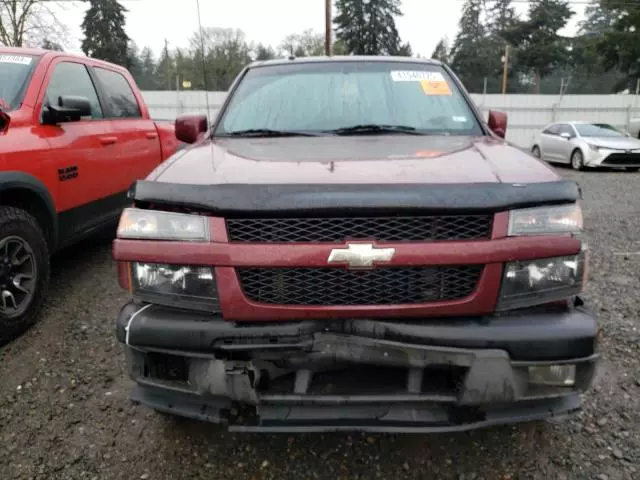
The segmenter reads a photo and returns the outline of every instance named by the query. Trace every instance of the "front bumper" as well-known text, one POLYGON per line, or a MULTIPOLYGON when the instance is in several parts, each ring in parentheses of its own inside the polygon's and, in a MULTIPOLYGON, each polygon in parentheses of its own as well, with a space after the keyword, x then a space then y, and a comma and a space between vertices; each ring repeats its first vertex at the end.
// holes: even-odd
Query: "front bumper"
POLYGON ((129 373, 137 383, 132 398, 155 409, 193 418, 227 424, 232 431, 337 431, 341 430, 438 432, 466 430, 485 426, 542 419, 575 413, 580 410, 580 394, 590 386, 595 371, 597 326, 594 317, 582 307, 556 313, 517 313, 487 318, 457 318, 402 321, 363 320, 236 324, 203 314, 128 303, 121 311, 117 325, 117 338, 125 344, 129 373), (528 366, 576 364, 575 384, 570 387, 532 386, 528 381, 528 366))
POLYGON ((624 168, 640 168, 640 151, 631 151, 604 149, 600 149, 596 151, 589 149, 585 158, 585 165, 591 167, 624 168))

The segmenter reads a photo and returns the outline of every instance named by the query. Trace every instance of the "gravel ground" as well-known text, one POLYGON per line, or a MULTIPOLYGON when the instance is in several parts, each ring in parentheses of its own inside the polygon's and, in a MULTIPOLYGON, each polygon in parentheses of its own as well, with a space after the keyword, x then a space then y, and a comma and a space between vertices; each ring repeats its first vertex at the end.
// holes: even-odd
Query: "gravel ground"
POLYGON ((560 174, 580 181, 585 193, 584 205, 592 256, 586 301, 599 315, 603 329, 602 361, 595 385, 585 396, 585 408, 578 418, 563 424, 530 424, 449 435, 234 435, 208 424, 165 418, 127 400, 131 384, 123 368, 123 353, 113 334, 114 317, 127 295, 118 288, 108 242, 89 242, 54 258, 52 287, 42 319, 30 332, 0 351, 0 479, 127 479, 268 478, 287 479, 338 478, 539 479, 640 479, 640 298, 637 294, 640 268, 640 174, 605 172, 575 173, 561 168, 560 174))

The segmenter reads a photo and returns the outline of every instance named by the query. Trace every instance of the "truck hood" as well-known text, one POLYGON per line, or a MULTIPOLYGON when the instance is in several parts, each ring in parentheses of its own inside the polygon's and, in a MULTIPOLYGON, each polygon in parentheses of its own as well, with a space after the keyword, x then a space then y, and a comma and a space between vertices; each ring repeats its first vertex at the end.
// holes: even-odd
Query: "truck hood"
POLYGON ((518 148, 491 137, 379 135, 375 136, 340 136, 265 138, 220 138, 199 143, 179 152, 149 175, 148 180, 173 183, 209 185, 232 184, 427 184, 470 183, 531 183, 558 180, 556 173, 549 167, 518 148))

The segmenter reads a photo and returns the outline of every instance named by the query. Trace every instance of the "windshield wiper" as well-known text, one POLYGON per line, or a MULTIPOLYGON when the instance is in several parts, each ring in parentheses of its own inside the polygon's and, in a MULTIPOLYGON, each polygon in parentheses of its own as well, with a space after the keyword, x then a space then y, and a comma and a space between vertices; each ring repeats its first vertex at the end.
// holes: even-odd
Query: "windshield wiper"
POLYGON ((312 132, 296 131, 277 130, 269 129, 248 129, 246 130, 240 130, 236 131, 226 132, 225 136, 242 137, 282 137, 305 136, 318 136, 321 134, 311 133, 312 132))
POLYGON ((363 124, 361 125, 357 125, 330 130, 328 133, 332 133, 338 135, 351 135, 366 134, 389 133, 397 133, 413 135, 423 135, 423 133, 419 132, 414 127, 402 125, 367 124, 363 124))

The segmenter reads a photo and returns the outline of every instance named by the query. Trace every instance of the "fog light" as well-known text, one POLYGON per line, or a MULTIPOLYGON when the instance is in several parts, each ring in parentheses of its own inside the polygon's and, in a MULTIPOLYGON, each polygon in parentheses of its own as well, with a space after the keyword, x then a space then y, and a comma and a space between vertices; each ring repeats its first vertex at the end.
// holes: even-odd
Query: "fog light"
POLYGON ((554 365, 529 367, 529 383, 534 385, 557 386, 572 386, 575 384, 576 368, 574 364, 569 364, 565 365, 554 365))

